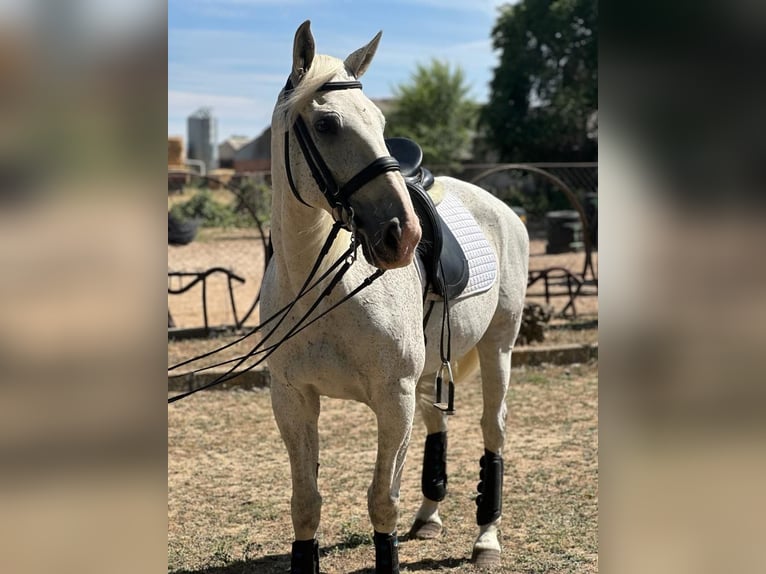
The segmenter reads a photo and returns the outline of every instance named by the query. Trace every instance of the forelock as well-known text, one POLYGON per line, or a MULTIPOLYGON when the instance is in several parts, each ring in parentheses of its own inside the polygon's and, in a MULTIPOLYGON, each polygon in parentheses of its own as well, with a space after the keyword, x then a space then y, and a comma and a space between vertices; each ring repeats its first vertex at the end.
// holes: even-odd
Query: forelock
POLYGON ((275 112, 285 121, 288 126, 293 123, 297 114, 314 96, 319 87, 329 81, 345 68, 342 60, 318 53, 315 57, 309 70, 302 78, 298 86, 288 92, 283 92, 275 112))

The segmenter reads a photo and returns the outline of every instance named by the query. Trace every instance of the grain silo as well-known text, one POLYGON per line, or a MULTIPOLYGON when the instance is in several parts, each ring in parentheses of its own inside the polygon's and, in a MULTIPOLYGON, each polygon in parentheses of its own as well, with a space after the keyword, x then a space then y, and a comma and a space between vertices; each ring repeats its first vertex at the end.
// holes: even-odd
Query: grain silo
POLYGON ((208 171, 218 167, 217 124, 217 120, 212 114, 211 108, 204 107, 199 109, 187 118, 187 129, 188 141, 187 158, 203 161, 208 171))

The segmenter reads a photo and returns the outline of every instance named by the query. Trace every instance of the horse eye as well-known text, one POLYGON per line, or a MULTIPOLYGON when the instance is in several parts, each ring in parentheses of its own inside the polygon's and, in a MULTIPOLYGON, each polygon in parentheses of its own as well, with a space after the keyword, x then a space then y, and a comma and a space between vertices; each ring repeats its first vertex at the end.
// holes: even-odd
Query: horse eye
POLYGON ((321 118, 315 122, 314 127, 318 133, 337 133, 339 126, 339 122, 337 117, 333 116, 328 116, 321 118))

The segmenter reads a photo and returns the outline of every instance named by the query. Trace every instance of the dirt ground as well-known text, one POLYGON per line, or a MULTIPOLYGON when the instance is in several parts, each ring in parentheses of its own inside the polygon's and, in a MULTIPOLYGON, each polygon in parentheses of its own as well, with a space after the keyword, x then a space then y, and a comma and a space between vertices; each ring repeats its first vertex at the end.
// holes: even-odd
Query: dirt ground
MULTIPOLYGON (((250 308, 258 293, 264 268, 264 250, 259 232, 255 229, 235 229, 229 230, 201 229, 193 242, 184 246, 168 246, 168 271, 202 271, 214 267, 227 268, 246 280, 244 284, 234 282, 234 296, 238 316, 242 317, 250 308)), ((177 327, 196 327, 204 325, 202 306, 202 286, 199 284, 181 295, 168 295, 168 306, 177 327)), ((207 291, 208 317, 210 325, 230 325, 234 322, 226 279, 221 273, 208 278, 207 291)), ((180 285, 179 279, 168 277, 168 286, 177 289, 180 285)), ((258 322, 257 309, 246 323, 255 326, 258 322)))
MULTIPOLYGON (((168 271, 196 271, 218 266, 228 268, 245 279, 245 284, 234 283, 234 295, 237 312, 240 317, 250 308, 258 292, 264 268, 264 252, 259 233, 254 229, 218 230, 202 229, 196 240, 187 246, 168 247, 168 271)), ((176 326, 190 328, 204 325, 201 298, 203 288, 199 284, 185 294, 168 296, 168 305, 176 326)), ((222 274, 209 278, 207 287, 208 315, 210 325, 232 325, 233 319, 226 280, 222 274)), ((555 266, 563 267, 575 273, 582 273, 586 256, 583 252, 545 255, 545 240, 532 240, 530 247, 530 270, 537 270, 555 266)), ((596 319, 598 312, 598 299, 594 296, 577 297, 575 304, 578 316, 596 319)), ((544 304, 542 281, 529 288, 527 300, 544 304)), ((550 302, 555 311, 561 311, 568 301, 568 296, 553 296, 550 302)), ((256 325, 258 321, 257 308, 247 321, 247 325, 256 325)), ((180 284, 178 280, 169 278, 169 285, 176 289, 180 284)), ((598 253, 593 253, 594 267, 598 270, 598 253)), ((593 286, 583 290, 593 292, 593 286)), ((556 290, 561 291, 565 286, 558 286, 556 290)))
MULTIPOLYGON (((289 510, 290 486, 287 456, 272 416, 269 391, 236 391, 204 392, 168 407, 168 571, 180 574, 272 574, 289 570, 289 554, 292 532, 289 510)), ((597 573, 597 527, 598 501, 597 368, 596 364, 515 369, 508 398, 509 412, 505 481, 502 572, 597 573)), ((320 486, 324 499, 320 537, 322 574, 371 573, 375 560, 365 502, 376 450, 374 417, 365 405, 323 398, 320 422, 320 486), (348 434, 353 431, 352 449, 348 434)), ((446 531, 435 541, 407 541, 405 536, 420 499, 420 463, 425 432, 417 420, 401 490, 400 557, 403 571, 475 572, 468 560, 476 533, 474 500, 482 445, 478 422, 481 415, 480 386, 476 380, 457 389, 457 413, 450 421, 450 494, 441 507, 446 531)), ((168 270, 200 270, 215 266, 229 267, 247 280, 234 288, 238 315, 250 308, 260 285, 264 261, 262 244, 256 230, 203 230, 190 246, 168 248, 168 270)), ((543 344, 596 342, 598 335, 598 297, 580 297, 576 303, 578 320, 553 320, 543 344)), ((178 327, 202 326, 201 289, 198 285, 187 294, 169 297, 169 308, 178 327)), ((536 240, 531 243, 530 270, 560 265, 578 273, 584 266, 584 253, 545 255, 545 241, 536 240)), ((231 324, 232 315, 225 282, 216 277, 207 285, 210 325, 231 324)), ((169 365, 236 339, 235 335, 174 342, 168 344, 169 365)), ((240 356, 255 344, 249 339, 211 358, 208 363, 240 356)), ((542 283, 529 290, 530 301, 542 303, 542 283)), ((568 298, 552 298, 554 310, 561 311, 568 298)), ((246 323, 258 324, 257 310, 246 323)))
MULTIPOLYGON (((168 408, 168 570, 175 573, 248 574, 273 574, 289 571, 289 554, 292 532, 289 511, 290 490, 289 464, 271 412, 269 391, 203 392, 168 408)), ((597 573, 598 462, 597 364, 515 369, 508 397, 509 410, 503 522, 501 528, 503 573, 597 573)), ((323 398, 320 420, 320 487, 324 500, 319 538, 322 572, 327 574, 372 573, 374 554, 366 508, 366 489, 371 479, 376 447, 374 416, 364 404, 323 398)), ((448 463, 450 493, 441 508, 446 532, 433 541, 409 541, 404 537, 420 501, 420 461, 425 433, 417 419, 401 488, 400 559, 403 572, 475 572, 468 561, 476 532, 474 499, 482 448, 479 421, 481 413, 480 385, 475 380, 457 388, 457 414, 451 417, 448 463)))

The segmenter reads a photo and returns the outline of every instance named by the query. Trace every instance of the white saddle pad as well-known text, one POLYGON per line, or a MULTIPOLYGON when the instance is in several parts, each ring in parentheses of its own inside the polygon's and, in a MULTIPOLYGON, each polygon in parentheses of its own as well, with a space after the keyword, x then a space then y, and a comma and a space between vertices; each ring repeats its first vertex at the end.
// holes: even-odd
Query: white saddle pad
POLYGON ((454 194, 447 193, 437 207, 437 211, 445 221, 461 246, 468 261, 469 271, 469 280, 464 291, 456 298, 459 299, 487 291, 494 283, 497 276, 497 263, 496 254, 472 215, 454 194))

